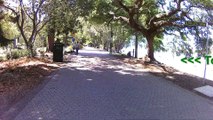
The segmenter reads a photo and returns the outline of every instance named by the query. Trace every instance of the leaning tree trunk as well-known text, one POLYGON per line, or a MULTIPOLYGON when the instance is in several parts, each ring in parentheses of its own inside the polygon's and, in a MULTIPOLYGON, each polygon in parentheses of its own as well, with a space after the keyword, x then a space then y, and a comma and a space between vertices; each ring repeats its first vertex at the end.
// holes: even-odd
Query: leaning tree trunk
POLYGON ((148 47, 148 56, 150 60, 150 62, 153 61, 155 61, 154 54, 154 36, 147 36, 146 39, 147 39, 148 47))

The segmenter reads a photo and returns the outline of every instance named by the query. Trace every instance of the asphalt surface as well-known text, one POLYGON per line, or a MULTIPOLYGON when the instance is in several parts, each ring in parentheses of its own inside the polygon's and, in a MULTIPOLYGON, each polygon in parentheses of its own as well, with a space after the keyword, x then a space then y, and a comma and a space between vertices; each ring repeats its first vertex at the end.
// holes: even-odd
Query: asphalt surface
POLYGON ((28 99, 23 99, 20 110, 14 116, 14 120, 213 120, 213 106, 212 102, 204 98, 171 83, 159 77, 154 76, 143 70, 121 62, 115 58, 107 54, 107 52, 96 50, 88 47, 86 50, 80 50, 78 55, 69 55, 69 62, 64 64, 62 68, 51 76, 43 86, 28 99))

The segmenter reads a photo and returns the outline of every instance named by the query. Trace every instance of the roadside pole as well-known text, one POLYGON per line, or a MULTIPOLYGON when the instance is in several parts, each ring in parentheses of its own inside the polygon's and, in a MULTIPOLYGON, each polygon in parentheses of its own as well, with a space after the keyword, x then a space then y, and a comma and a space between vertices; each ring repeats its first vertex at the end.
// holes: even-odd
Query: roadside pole
MULTIPOLYGON (((207 55, 209 51, 208 52, 209 45, 209 41, 208 28, 208 21, 206 24, 207 33, 207 37, 206 48, 206 55, 207 55)), ((205 62, 204 75, 203 79, 204 77, 203 83, 205 86, 206 82, 206 77, 207 63, 207 59, 205 62)))
POLYGON ((206 55, 204 59, 205 59, 205 64, 204 75, 203 84, 202 82, 203 86, 195 88, 194 89, 195 91, 200 93, 210 98, 213 98, 213 93, 212 95, 213 91, 213 87, 209 85, 205 84, 207 83, 206 80, 207 82, 206 77, 206 73, 208 63, 209 65, 209 60, 207 60, 207 56, 209 55, 207 55, 209 51, 208 49, 209 47, 209 36, 208 32, 209 34, 208 26, 209 28, 208 23, 206 23, 206 33, 208 34, 205 34, 206 38, 207 38, 206 43, 206 55))

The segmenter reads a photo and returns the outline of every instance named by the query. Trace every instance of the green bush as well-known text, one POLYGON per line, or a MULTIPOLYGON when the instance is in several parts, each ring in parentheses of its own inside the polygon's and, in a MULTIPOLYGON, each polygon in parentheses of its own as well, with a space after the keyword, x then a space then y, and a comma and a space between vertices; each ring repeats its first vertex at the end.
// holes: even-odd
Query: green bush
POLYGON ((4 56, 0 56, 0 62, 3 61, 7 60, 8 59, 4 56))
POLYGON ((8 53, 7 56, 8 59, 16 59, 22 57, 30 55, 28 54, 30 53, 26 50, 22 49, 23 50, 16 49, 14 50, 12 50, 11 53, 8 53))

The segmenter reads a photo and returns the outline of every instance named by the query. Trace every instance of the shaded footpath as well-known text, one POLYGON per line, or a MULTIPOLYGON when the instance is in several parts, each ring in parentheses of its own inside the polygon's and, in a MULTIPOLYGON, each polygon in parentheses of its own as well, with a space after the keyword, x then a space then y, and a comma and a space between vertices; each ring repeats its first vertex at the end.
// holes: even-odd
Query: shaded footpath
MULTIPOLYGON (((156 77, 141 69, 137 69, 132 66, 120 62, 115 58, 102 51, 94 50, 96 49, 79 50, 79 56, 69 56, 70 62, 66 63, 59 71, 52 75, 50 80, 44 84, 38 89, 24 99, 19 103, 20 109, 10 115, 17 120, 74 120, 145 120, 143 119, 176 120, 188 119, 197 120, 208 120, 213 119, 213 105, 211 101, 197 95, 167 81, 160 77, 156 77)), ((12 117, 8 117, 8 119, 12 119, 12 117)))

